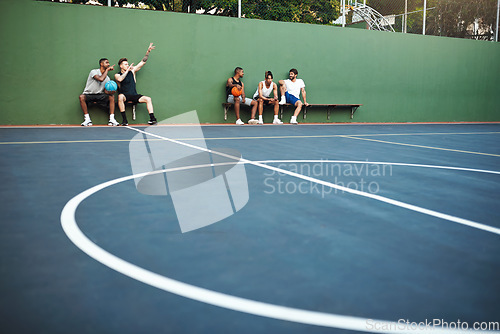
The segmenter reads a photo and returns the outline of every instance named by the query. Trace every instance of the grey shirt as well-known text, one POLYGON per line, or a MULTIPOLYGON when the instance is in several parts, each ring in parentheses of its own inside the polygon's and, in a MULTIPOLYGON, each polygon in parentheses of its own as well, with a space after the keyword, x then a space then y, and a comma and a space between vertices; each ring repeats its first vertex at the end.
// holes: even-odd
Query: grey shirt
POLYGON ((101 69, 94 69, 90 71, 83 94, 99 94, 104 92, 104 90, 106 82, 110 81, 110 79, 108 76, 101 82, 95 79, 94 76, 99 76, 102 74, 100 70, 101 69))

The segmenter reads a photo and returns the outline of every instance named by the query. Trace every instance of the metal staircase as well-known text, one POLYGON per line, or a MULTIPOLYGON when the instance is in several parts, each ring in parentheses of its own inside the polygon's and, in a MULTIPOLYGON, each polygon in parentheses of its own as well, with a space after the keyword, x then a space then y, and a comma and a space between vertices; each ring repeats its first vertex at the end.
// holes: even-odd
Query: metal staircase
POLYGON ((355 1, 348 1, 347 4, 348 9, 351 10, 365 21, 369 26, 370 30, 389 31, 394 32, 394 29, 387 19, 374 9, 362 3, 355 1))

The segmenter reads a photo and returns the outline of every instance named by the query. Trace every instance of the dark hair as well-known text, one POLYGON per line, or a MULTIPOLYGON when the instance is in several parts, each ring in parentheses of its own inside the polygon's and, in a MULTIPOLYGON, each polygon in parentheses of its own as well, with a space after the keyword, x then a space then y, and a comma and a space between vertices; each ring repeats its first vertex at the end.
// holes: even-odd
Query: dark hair
POLYGON ((129 60, 126 58, 121 58, 120 60, 119 58, 118 65, 119 66, 120 66, 122 62, 127 61, 129 60))
POLYGON ((266 70, 265 75, 266 80, 268 76, 272 76, 270 77, 273 78, 273 75, 271 71, 267 71, 266 70))
POLYGON ((289 72, 293 72, 295 75, 298 75, 298 73, 297 69, 293 68, 292 69, 291 68, 289 72))
POLYGON ((244 70, 240 67, 236 67, 234 71, 234 75, 235 74, 240 70, 244 70))
POLYGON ((109 59, 105 58, 101 58, 99 61, 99 65, 100 67, 101 63, 109 59))

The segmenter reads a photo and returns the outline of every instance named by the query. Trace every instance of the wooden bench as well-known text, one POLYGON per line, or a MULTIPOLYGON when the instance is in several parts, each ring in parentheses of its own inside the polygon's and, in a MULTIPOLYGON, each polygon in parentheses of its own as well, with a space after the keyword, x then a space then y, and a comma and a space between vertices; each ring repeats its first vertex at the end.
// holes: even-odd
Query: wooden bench
MULTIPOLYGON (((303 119, 306 119, 308 109, 317 107, 322 108, 327 108, 327 118, 329 121, 331 113, 334 109, 349 108, 351 109, 351 119, 353 119, 355 111, 363 104, 309 104, 309 106, 303 106, 302 111, 303 119)), ((231 103, 222 103, 224 111, 224 120, 227 120, 227 115, 228 111, 233 104, 231 103)), ((283 111, 285 107, 293 107, 292 105, 287 103, 288 104, 280 105, 280 118, 283 119, 283 111)))
MULTIPOLYGON (((349 108, 351 110, 351 114, 350 118, 353 119, 355 111, 363 104, 308 104, 310 105, 306 107, 304 104, 301 111, 303 116, 303 119, 306 119, 308 109, 313 108, 326 108, 327 110, 327 118, 329 121, 332 110, 333 112, 335 108, 339 109, 343 108, 345 109, 349 108)), ((288 104, 282 105, 280 105, 280 117, 283 118, 283 111, 284 107, 291 107, 296 108, 290 104, 286 103, 288 104)))

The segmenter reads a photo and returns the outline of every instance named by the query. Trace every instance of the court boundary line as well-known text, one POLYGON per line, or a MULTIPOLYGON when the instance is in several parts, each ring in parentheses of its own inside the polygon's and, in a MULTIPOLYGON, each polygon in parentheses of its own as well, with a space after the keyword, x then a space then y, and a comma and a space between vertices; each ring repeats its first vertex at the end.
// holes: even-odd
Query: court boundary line
POLYGON ((420 148, 428 149, 445 151, 458 153, 462 153, 480 155, 496 157, 500 157, 500 155, 498 154, 469 151, 452 149, 436 147, 430 146, 411 144, 402 143, 387 141, 379 140, 375 139, 358 137, 354 136, 346 135, 342 135, 341 137, 352 139, 368 141, 380 143, 396 145, 413 147, 420 148))
MULTIPOLYGON (((265 136, 252 136, 230 137, 215 137, 193 138, 183 138, 181 139, 189 141, 192 140, 241 140, 264 139, 293 139, 322 138, 333 138, 344 137, 354 139, 358 139, 353 137, 366 137, 389 136, 419 136, 450 135, 473 135, 500 134, 500 131, 481 131, 479 132, 457 132, 441 133, 437 132, 425 133, 400 133, 396 134, 392 133, 346 135, 339 134, 331 135, 305 135, 265 136)), ((21 141, 16 141, 0 142, 0 145, 17 145, 40 144, 60 144, 83 143, 119 142, 135 141, 132 139, 91 139, 87 140, 65 140, 43 141, 29 141, 25 142, 21 141)))

